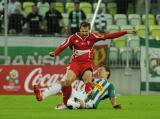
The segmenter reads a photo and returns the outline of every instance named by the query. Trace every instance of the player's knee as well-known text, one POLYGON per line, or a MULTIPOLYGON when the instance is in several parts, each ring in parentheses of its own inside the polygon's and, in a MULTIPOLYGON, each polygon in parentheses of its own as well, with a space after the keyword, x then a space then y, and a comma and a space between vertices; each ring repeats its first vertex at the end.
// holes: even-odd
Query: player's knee
POLYGON ((65 85, 65 86, 69 86, 73 83, 72 82, 69 78, 68 81, 66 78, 65 85))
POLYGON ((83 77, 82 77, 85 83, 87 83, 91 81, 92 79, 92 73, 88 72, 89 73, 84 73, 83 77))
POLYGON ((71 85, 72 83, 76 78, 76 76, 73 71, 68 71, 65 78, 65 82, 64 85, 67 86, 71 85))

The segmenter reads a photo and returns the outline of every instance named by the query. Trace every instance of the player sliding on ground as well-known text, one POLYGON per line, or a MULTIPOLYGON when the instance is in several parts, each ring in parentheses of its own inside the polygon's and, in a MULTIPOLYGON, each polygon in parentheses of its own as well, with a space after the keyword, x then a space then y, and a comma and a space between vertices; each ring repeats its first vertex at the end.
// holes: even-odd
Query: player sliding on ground
MULTIPOLYGON (((72 86, 72 91, 71 96, 64 95, 63 102, 65 103, 61 104, 58 104, 56 107, 56 109, 64 109, 68 108, 73 109, 84 108, 88 109, 93 109, 97 108, 98 105, 100 101, 105 99, 108 98, 110 99, 112 106, 116 109, 121 109, 121 105, 119 104, 117 104, 115 96, 115 88, 113 84, 108 81, 108 80, 110 76, 110 70, 109 68, 105 66, 101 66, 98 70, 99 74, 99 77, 97 78, 93 78, 91 84, 93 86, 92 93, 88 95, 85 91, 85 86, 83 82, 84 81, 78 81, 77 79, 77 82, 75 81, 72 86)), ((41 99, 45 99, 48 95, 49 96, 53 94, 51 93, 55 91, 51 90, 56 88, 49 88, 42 91, 39 87, 39 92, 41 93, 35 93, 36 95, 37 100, 41 99)), ((56 83, 52 85, 52 87, 56 87, 56 83)))
MULTIPOLYGON (((83 92, 83 89, 78 92, 78 90, 73 90, 71 95, 67 102, 67 108, 74 109, 79 109, 77 108, 84 109, 96 109, 99 103, 103 100, 109 98, 113 107, 113 108, 117 109, 121 109, 123 107, 119 104, 117 104, 116 100, 115 89, 114 85, 108 81, 108 80, 110 76, 110 70, 109 68, 105 66, 101 66, 98 70, 99 73, 99 77, 97 78, 93 78, 91 83, 93 87, 92 92, 91 94, 87 95, 83 92)), ((57 109, 61 109, 66 108, 64 105, 57 105, 57 109)))

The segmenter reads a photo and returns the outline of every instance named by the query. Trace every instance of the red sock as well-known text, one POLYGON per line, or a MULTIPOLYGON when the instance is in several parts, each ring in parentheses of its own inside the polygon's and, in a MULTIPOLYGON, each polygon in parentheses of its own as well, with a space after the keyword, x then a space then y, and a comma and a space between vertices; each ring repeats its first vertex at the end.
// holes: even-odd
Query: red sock
POLYGON ((63 96, 63 100, 64 104, 67 104, 67 102, 70 96, 72 91, 72 87, 70 86, 65 86, 62 88, 63 96))
POLYGON ((90 82, 88 82, 87 84, 86 82, 85 91, 86 93, 90 93, 92 89, 92 86, 90 82))

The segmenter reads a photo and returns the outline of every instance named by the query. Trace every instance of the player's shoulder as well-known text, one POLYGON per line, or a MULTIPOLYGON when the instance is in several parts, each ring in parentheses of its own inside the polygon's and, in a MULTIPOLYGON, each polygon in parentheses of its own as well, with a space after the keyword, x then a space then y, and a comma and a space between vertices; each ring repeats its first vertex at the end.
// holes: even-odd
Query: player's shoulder
POLYGON ((96 38, 97 37, 97 33, 96 32, 92 32, 91 31, 90 36, 92 36, 96 38))
POLYGON ((93 38, 98 38, 103 36, 103 34, 102 33, 94 32, 89 33, 91 34, 91 36, 95 37, 93 38))
POLYGON ((76 35, 75 37, 75 34, 70 35, 67 39, 67 40, 71 40, 70 41, 74 39, 75 39, 76 35))

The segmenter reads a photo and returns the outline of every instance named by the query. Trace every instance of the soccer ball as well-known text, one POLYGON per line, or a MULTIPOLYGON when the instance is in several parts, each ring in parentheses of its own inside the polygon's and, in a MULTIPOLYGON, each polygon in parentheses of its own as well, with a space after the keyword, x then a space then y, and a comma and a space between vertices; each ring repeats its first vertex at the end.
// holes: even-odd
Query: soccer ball
POLYGON ((73 97, 75 98, 72 98, 68 99, 67 103, 67 107, 70 109, 78 109, 80 107, 80 103, 77 98, 73 97))

